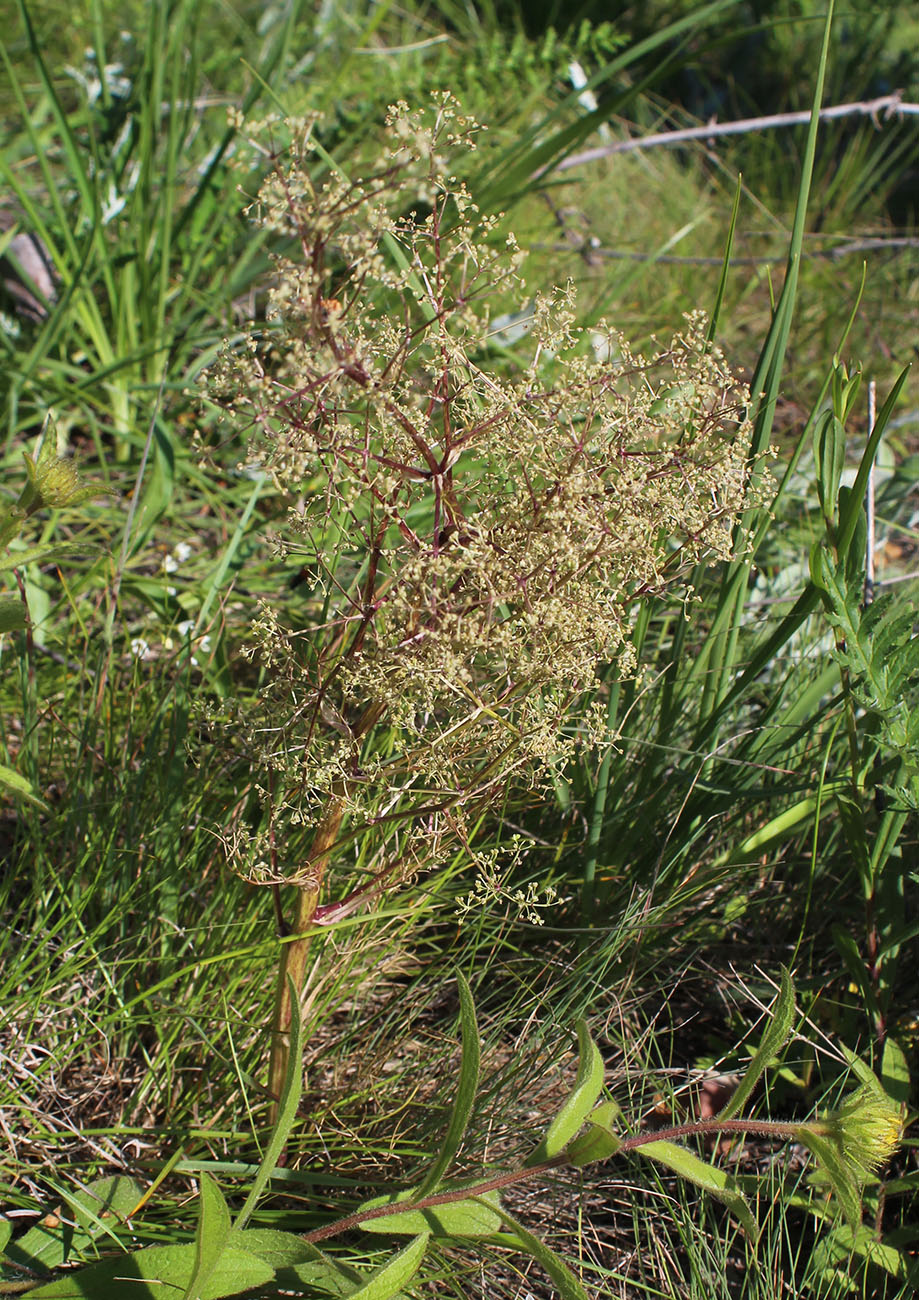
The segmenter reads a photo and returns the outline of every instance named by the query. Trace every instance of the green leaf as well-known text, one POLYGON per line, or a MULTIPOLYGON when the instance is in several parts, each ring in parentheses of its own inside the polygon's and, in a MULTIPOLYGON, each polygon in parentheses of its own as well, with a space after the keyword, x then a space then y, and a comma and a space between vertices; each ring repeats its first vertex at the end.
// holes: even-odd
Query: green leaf
POLYGON ((301 1288, 306 1287, 309 1295, 340 1298, 349 1297, 353 1292, 356 1278, 352 1277, 331 1260, 317 1260, 310 1262, 306 1262, 279 1270, 275 1279, 279 1295, 290 1292, 296 1295, 301 1288))
POLYGON ((514 1238, 513 1243, 539 1263, 555 1286, 562 1300, 589 1300, 587 1293, 581 1283, 561 1257, 540 1239, 532 1234, 502 1207, 498 1212, 506 1225, 512 1229, 514 1238))
POLYGON ((182 1300, 198 1300, 201 1290, 213 1273, 226 1247, 231 1228, 230 1214, 221 1190, 215 1181, 205 1173, 200 1178, 199 1219, 195 1245, 195 1266, 182 1300))
MULTIPOLYGON (((66 1262, 74 1252, 84 1250, 103 1234, 110 1233, 110 1220, 123 1221, 133 1210, 142 1196, 141 1187, 132 1179, 119 1174, 97 1180, 65 1198, 70 1213, 65 1216, 58 1212, 46 1213, 42 1220, 14 1242, 9 1244, 6 1254, 9 1261, 34 1273, 46 1273, 66 1262)), ((22 1272, 4 1268, 3 1276, 22 1278, 22 1272)))
POLYGON ((829 1183, 843 1213, 855 1230, 861 1222, 862 1211, 860 1190, 850 1168, 837 1146, 825 1137, 811 1131, 804 1125, 798 1131, 800 1141, 807 1146, 818 1162, 819 1168, 811 1177, 811 1181, 816 1184, 829 1183))
POLYGON ((758 1236, 758 1226, 746 1200, 737 1187, 735 1179, 720 1168, 704 1161, 687 1149, 671 1141, 657 1141, 636 1147, 637 1154, 665 1165, 685 1179, 701 1188, 723 1203, 738 1220, 754 1242, 758 1236))
POLYGON ((789 1038, 795 1014, 795 997, 794 986, 789 972, 783 967, 781 971, 780 988, 771 1008, 769 1023, 763 1034, 760 1044, 744 1076, 735 1092, 718 1117, 726 1119, 737 1115, 746 1104, 766 1068, 782 1049, 789 1038))
POLYGON ((423 1233, 406 1245, 402 1251, 390 1260, 363 1283, 350 1293, 350 1300, 391 1300, 404 1285, 408 1283, 417 1271, 422 1261, 429 1239, 428 1233, 423 1233))
MULTIPOLYGON (((488 1192, 483 1195, 417 1210, 410 1210, 365 1221, 361 1226, 362 1231, 379 1234, 412 1235, 426 1231, 438 1237, 475 1237, 490 1236, 499 1230, 501 1220, 493 1207, 499 1204, 497 1192, 488 1192)), ((417 1192, 409 1191, 390 1197, 379 1197, 362 1204, 361 1210, 372 1209, 382 1205, 397 1204, 402 1201, 413 1202, 418 1199, 417 1192)))
POLYGON ((834 518, 839 487, 845 463, 846 439, 844 428, 834 412, 829 410, 824 412, 818 421, 814 431, 814 452, 818 497, 823 515, 831 524, 834 518))
POLYGON ((32 563, 61 561, 72 556, 83 556, 97 552, 100 547, 87 541, 70 543, 54 542, 39 544, 19 550, 8 552, 4 555, 0 555, 0 572, 22 567, 32 563))
POLYGON ((0 785, 15 794, 26 799, 35 806, 45 809, 47 805, 34 793, 34 788, 30 782, 13 769, 0 763, 0 785))
MULTIPOLYGON (((175 1246, 156 1246, 107 1260, 41 1286, 29 1294, 44 1300, 125 1300, 128 1296, 142 1300, 161 1300, 168 1294, 187 1293, 196 1265, 196 1246, 188 1244, 175 1246)), ((274 1279, 274 1272, 268 1265, 249 1252, 233 1248, 224 1250, 200 1293, 200 1300, 219 1300, 257 1286, 265 1286, 274 1279)))
POLYGON ((26 608, 21 598, 12 596, 0 596, 0 634, 20 630, 26 626, 26 608))
POLYGON ((460 998, 460 1010, 462 1041, 462 1056, 458 1084, 449 1126, 438 1156, 414 1194, 414 1199, 419 1200, 436 1190, 460 1147, 472 1112, 478 1085, 480 1061, 480 1039, 471 990, 464 976, 458 972, 457 979, 460 998))
POLYGON ((242 1229, 249 1220, 258 1200, 269 1181, 295 1121, 302 1089, 302 1019, 298 994, 288 974, 289 999, 291 1008, 290 1041, 287 1073, 281 1095, 276 1125, 247 1198, 234 1223, 235 1229, 242 1229))
POLYGON ((12 1225, 9 1219, 0 1216, 0 1252, 4 1251, 6 1246, 10 1239, 12 1232, 12 1225))
POLYGON ((577 1025, 579 1048, 579 1066, 574 1088, 550 1126, 542 1141, 525 1162, 526 1167, 539 1163, 560 1153, 579 1131, 597 1101, 603 1086, 604 1070, 602 1057, 591 1037, 585 1021, 581 1020, 577 1025))
POLYGON ((226 1245, 243 1250, 255 1256, 275 1269, 323 1259, 322 1252, 295 1234, 272 1229, 251 1229, 239 1230, 233 1227, 229 1233, 226 1245))
POLYGON ((571 1164, 575 1166, 579 1166, 604 1160, 615 1154, 621 1147, 622 1139, 612 1128, 613 1121, 620 1115, 621 1109, 616 1102, 608 1101, 597 1106, 588 1117, 589 1125, 587 1131, 579 1135, 569 1146, 566 1153, 571 1164))
POLYGON ((885 1040, 880 1072, 881 1081, 887 1095, 894 1101, 904 1106, 908 1105, 910 1093, 910 1074, 905 1054, 895 1039, 889 1037, 885 1040))

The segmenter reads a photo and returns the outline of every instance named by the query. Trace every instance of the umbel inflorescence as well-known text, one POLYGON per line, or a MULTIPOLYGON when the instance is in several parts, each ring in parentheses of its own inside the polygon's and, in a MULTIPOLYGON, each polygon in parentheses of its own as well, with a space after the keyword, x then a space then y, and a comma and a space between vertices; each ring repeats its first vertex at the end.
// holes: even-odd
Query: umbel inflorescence
POLYGON ((341 175, 315 141, 316 122, 265 123, 255 138, 292 137, 282 154, 259 143, 274 165, 250 211, 255 221, 289 240, 294 252, 277 259, 267 328, 230 352, 208 382, 210 396, 245 423, 252 462, 271 473, 291 500, 289 545, 300 550, 314 585, 304 625, 288 631, 267 607, 252 640, 271 666, 261 721, 250 732, 293 817, 315 825, 335 802, 353 826, 386 826, 408 864, 416 839, 461 832, 465 814, 514 782, 534 783, 591 730, 599 664, 635 669, 629 631, 637 603, 679 583, 700 559, 729 557, 750 488, 745 394, 693 315, 669 347, 645 360, 605 323, 580 329, 572 286, 527 295, 518 244, 478 211, 455 171, 475 144, 477 129, 445 94, 420 115, 399 104, 388 115, 381 164, 359 180, 341 175), (529 308, 529 328, 513 345, 492 323, 496 312, 529 308))

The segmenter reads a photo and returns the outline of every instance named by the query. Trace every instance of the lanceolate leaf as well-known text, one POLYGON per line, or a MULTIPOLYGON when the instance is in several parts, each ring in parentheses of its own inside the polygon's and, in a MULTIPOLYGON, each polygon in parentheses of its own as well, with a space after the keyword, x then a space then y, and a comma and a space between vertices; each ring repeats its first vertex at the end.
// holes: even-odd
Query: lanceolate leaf
MULTIPOLYGON (((480 1196, 418 1210, 409 1210, 364 1222, 361 1226, 362 1231, 379 1234, 413 1235, 425 1231, 440 1237, 475 1237, 490 1236, 499 1230, 501 1221, 497 1211, 498 1195, 495 1191, 480 1196)), ((377 1198, 364 1204, 360 1209, 372 1209, 379 1205, 397 1203, 402 1200, 413 1202, 419 1198, 413 1190, 393 1198, 377 1198)))
POLYGON ((182 1300, 197 1300, 203 1288, 214 1272, 226 1246, 231 1229, 230 1213, 218 1184, 206 1174, 202 1174, 200 1183, 199 1220, 195 1246, 195 1263, 193 1272, 182 1300))
POLYGON ((540 1239, 532 1234, 502 1208, 498 1212, 507 1226, 512 1229, 515 1244, 539 1263, 555 1286, 560 1300, 589 1300, 588 1294, 581 1283, 561 1257, 540 1239))
POLYGON ((812 1180, 816 1182, 828 1182, 844 1214, 854 1229, 860 1224, 862 1212, 860 1193, 852 1172, 836 1145, 827 1138, 811 1131, 805 1126, 801 1126, 799 1133, 800 1140, 805 1144, 820 1164, 812 1180))
POLYGON ((604 1078, 603 1060, 584 1021, 579 1021, 577 1027, 579 1046, 579 1066, 574 1088, 551 1125, 542 1141, 525 1163, 529 1166, 550 1158, 561 1152, 578 1132, 594 1107, 602 1090, 604 1078))
POLYGON ((40 544, 0 555, 0 571, 6 571, 37 562, 56 562, 72 556, 84 556, 99 550, 96 545, 87 541, 83 543, 50 542, 46 544, 40 544))
POLYGON ((752 1240, 756 1240, 759 1230, 749 1206, 732 1177, 723 1170, 704 1161, 687 1149, 669 1141, 656 1141, 636 1148, 637 1153, 667 1166, 682 1177, 698 1186, 723 1203, 739 1221, 752 1240))
POLYGON ((782 967, 780 989, 771 1009, 770 1022, 764 1033, 759 1047, 753 1057, 752 1061, 732 1098, 719 1114, 719 1118, 730 1118, 738 1114, 746 1105, 765 1069, 786 1043, 791 1031, 795 1013, 794 986, 789 972, 782 967))
POLYGON ((428 1234, 424 1233, 418 1236, 384 1266, 378 1270, 365 1282, 350 1293, 349 1300, 391 1300, 411 1279, 417 1271, 422 1261, 429 1238, 428 1234))
POLYGON ((461 972, 457 977, 460 999, 460 1010, 462 1033, 462 1057, 459 1078, 450 1123, 439 1154, 419 1187, 413 1194, 413 1199, 419 1200, 436 1190, 460 1147, 471 1115, 478 1084, 480 1060, 480 1042, 474 1004, 470 988, 461 972))
POLYGON ((566 1152, 569 1162, 576 1167, 607 1159, 618 1151, 622 1143, 622 1139, 613 1129, 612 1125, 621 1112, 617 1103, 609 1101, 600 1104, 589 1115, 587 1129, 570 1144, 566 1152))
POLYGON ((141 1196, 140 1186, 132 1179, 119 1174, 96 1180, 67 1197, 67 1209, 63 1212, 59 1209, 45 1214, 41 1221, 9 1245, 5 1255, 18 1269, 3 1266, 2 1273, 5 1278, 22 1280, 22 1267, 39 1275, 65 1263, 73 1254, 83 1251, 93 1242, 110 1231, 110 1224, 127 1218, 141 1196))
MULTIPOLYGON (((196 1265, 196 1246, 188 1244, 175 1246, 156 1246, 107 1260, 44 1285, 29 1293, 41 1300, 128 1300, 158 1300, 161 1296, 186 1294, 196 1265)), ((199 1294, 201 1300, 214 1300, 238 1294, 256 1286, 263 1287, 273 1280, 274 1270, 256 1256, 245 1251, 231 1247, 223 1251, 199 1294)))

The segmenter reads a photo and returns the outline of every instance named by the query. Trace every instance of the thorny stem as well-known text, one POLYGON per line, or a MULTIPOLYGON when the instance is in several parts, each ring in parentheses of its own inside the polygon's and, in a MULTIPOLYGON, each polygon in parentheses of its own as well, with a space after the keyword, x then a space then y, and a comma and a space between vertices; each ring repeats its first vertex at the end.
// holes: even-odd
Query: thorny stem
MULTIPOLYGON (((502 1174, 475 1184, 430 1195, 415 1202, 401 1201, 354 1213, 303 1235, 303 1241, 313 1244, 359 1227, 362 1223, 390 1215, 424 1210, 473 1198, 531 1179, 570 1163, 567 1152, 563 1152, 549 1159, 527 1167, 502 1174)), ((773 1121, 757 1121, 742 1119, 716 1119, 691 1122, 624 1138, 616 1154, 630 1151, 655 1142, 677 1139, 683 1137, 727 1132, 788 1140, 793 1138, 802 1125, 773 1121)))

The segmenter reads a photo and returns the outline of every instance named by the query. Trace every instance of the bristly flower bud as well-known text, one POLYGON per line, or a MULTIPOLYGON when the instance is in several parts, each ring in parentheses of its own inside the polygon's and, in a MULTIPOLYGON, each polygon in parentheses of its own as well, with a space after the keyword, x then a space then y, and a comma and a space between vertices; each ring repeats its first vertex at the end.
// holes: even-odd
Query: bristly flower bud
POLYGON ((858 1089, 841 1109, 803 1127, 831 1141, 858 1183, 862 1185, 875 1175, 891 1158, 899 1144, 902 1122, 900 1107, 877 1088, 866 1084, 858 1089))
POLYGON ((29 481, 21 493, 17 506, 28 516, 46 508, 75 507, 90 499, 103 495, 114 495, 113 490, 105 486, 84 484, 73 459, 60 456, 57 451, 57 439, 50 413, 44 423, 40 448, 37 455, 23 454, 29 481))

